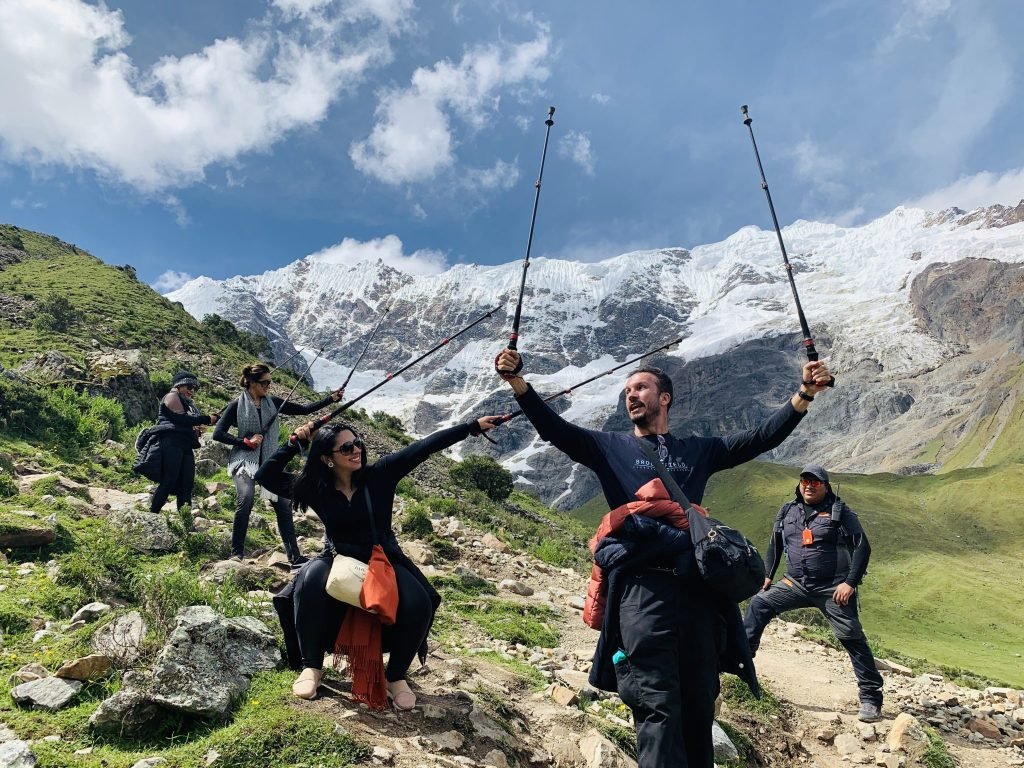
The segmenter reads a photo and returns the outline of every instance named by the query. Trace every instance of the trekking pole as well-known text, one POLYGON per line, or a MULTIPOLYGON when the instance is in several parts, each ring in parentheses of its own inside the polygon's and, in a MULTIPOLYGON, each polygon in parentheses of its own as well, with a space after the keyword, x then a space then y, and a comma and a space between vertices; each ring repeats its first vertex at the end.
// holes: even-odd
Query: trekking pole
MULTIPOLYGON (((507 349, 516 350, 518 341, 521 316, 527 273, 529 266, 532 243, 539 204, 543 173, 551 128, 553 124, 554 106, 549 106, 548 115, 545 121, 546 128, 539 173, 535 186, 535 196, 532 213, 528 239, 523 266, 520 289, 507 349)), ((497 372, 501 377, 507 380, 513 377, 522 370, 522 359, 513 371, 505 373, 500 371, 497 372)), ((497 356, 494 363, 497 371, 497 356)))
MULTIPOLYGON (((761 186, 765 193, 774 227, 794 299, 799 321, 804 337, 804 345, 808 361, 817 361, 819 356, 801 305, 793 274, 793 269, 788 257, 761 160, 752 128, 752 119, 749 115, 747 105, 741 105, 741 111, 744 117, 743 121, 748 129, 761 179, 761 186)), ((831 387, 836 383, 834 375, 827 385, 831 387)))
POLYGON ((281 368, 293 359, 303 351, 303 349, 299 349, 291 355, 283 362, 275 366, 271 369, 271 373, 281 368))
POLYGON ((343 393, 351 379, 351 378, 367 351, 371 342, 386 316, 390 310, 390 302, 375 326, 369 335, 362 351, 357 358, 343 383, 338 390, 343 393))
MULTIPOLYGON (((575 390, 598 379, 611 374, 622 368, 677 345, 682 342, 685 337, 681 336, 657 348, 635 357, 596 375, 547 397, 543 398, 543 402, 548 402, 564 395, 570 394, 575 390)), ((499 425, 507 422, 523 414, 522 409, 499 417, 495 424, 499 425)))
POLYGON ((275 412, 273 417, 269 420, 267 424, 259 433, 265 437, 274 423, 277 419, 284 405, 288 403, 299 383, 304 380, 306 376, 315 362, 321 355, 326 348, 326 344, 323 345, 298 378, 283 400, 281 404, 275 412))
MULTIPOLYGON (((313 421, 314 429, 320 428, 362 399, 394 378, 433 354, 440 349, 501 309, 500 304, 454 334, 444 339, 426 352, 392 373, 388 373, 384 379, 358 396, 346 402, 330 413, 313 421)), ((292 442, 298 438, 293 432, 288 441, 292 442)))

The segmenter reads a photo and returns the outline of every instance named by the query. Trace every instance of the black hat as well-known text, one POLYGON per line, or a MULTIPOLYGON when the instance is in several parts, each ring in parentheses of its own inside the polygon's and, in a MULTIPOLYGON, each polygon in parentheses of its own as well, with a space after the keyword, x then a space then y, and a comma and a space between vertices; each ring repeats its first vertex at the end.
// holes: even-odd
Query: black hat
POLYGON ((194 373, 183 369, 175 374, 171 384, 172 389, 185 385, 189 386, 193 389, 197 389, 199 385, 198 379, 194 373))
POLYGON ((800 474, 801 476, 808 475, 816 478, 827 485, 829 482, 829 477, 827 471, 822 467, 818 465, 807 465, 802 469, 800 474))

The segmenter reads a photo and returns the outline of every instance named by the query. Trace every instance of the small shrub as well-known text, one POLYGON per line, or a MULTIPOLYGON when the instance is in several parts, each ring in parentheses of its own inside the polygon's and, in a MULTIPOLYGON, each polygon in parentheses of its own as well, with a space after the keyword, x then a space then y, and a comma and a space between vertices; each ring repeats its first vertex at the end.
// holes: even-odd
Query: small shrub
POLYGON ((104 524, 75 537, 74 549, 60 560, 57 583, 71 587, 78 586, 93 598, 107 597, 130 598, 134 597, 135 584, 138 555, 123 543, 121 536, 104 524))
POLYGON ((920 759, 921 764, 929 768, 957 768, 957 763, 950 753, 944 741, 935 729, 925 726, 925 733, 928 739, 928 744, 920 759))
POLYGON ((393 431, 401 433, 407 432, 404 425, 399 418, 384 411, 374 411, 370 417, 370 421, 385 431, 393 431))
POLYGON ((483 491, 489 498, 495 501, 501 501, 508 498, 513 490, 513 478, 510 472, 502 467, 497 461, 488 456, 473 455, 468 457, 451 470, 451 479, 463 488, 483 491))
POLYGON ((58 294, 53 294, 40 301, 37 306, 37 313, 33 321, 34 327, 39 330, 48 331, 65 332, 82 320, 81 313, 73 306, 66 296, 58 294))
POLYGON ((248 607, 244 590, 229 579, 222 584, 210 584, 200 581, 196 573, 188 570, 177 569, 164 572, 146 574, 139 579, 138 590, 142 611, 150 620, 150 625, 163 635, 172 627, 179 609, 193 605, 208 605, 227 617, 250 615, 252 610, 248 607))
POLYGON ((0 469, 0 498, 10 498, 18 495, 18 486, 16 481, 13 476, 3 469, 0 469))
POLYGON ((426 511, 422 505, 419 504, 409 505, 402 521, 401 529, 403 533, 416 538, 424 538, 433 533, 433 527, 426 511))
POLYGON ((778 716, 782 714, 782 705, 773 693, 761 681, 761 699, 755 698, 746 683, 733 675, 724 675, 722 679, 722 695, 725 702, 730 706, 738 710, 763 716, 763 717, 778 716))
POLYGON ((455 499, 436 497, 429 497, 424 501, 430 511, 435 514, 446 517, 457 516, 460 506, 455 499))
POLYGON ((439 560, 448 561, 454 561, 458 559, 460 554, 458 547, 436 534, 429 534, 426 539, 433 553, 439 560))
POLYGON ((265 358, 271 355, 270 346, 267 337, 238 329, 232 322, 216 314, 206 314, 200 324, 211 341, 220 342, 244 351, 257 358, 265 358))
POLYGON ((410 477, 404 477, 398 482, 396 489, 396 494, 408 498, 416 500, 423 500, 424 494, 410 477))

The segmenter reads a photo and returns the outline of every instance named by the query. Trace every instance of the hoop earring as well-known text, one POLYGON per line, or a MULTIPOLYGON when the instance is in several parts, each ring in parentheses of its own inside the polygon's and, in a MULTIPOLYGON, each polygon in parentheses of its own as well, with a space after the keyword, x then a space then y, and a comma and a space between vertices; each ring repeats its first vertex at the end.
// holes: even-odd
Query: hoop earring
POLYGON ((334 462, 329 460, 327 464, 329 468, 333 468, 334 466, 334 462))

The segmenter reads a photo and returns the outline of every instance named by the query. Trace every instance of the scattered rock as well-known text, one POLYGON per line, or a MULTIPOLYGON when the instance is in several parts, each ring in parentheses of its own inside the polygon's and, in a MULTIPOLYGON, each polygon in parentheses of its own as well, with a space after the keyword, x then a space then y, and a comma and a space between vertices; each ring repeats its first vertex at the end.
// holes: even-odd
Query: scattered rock
POLYGON ((158 766, 167 764, 166 758, 157 756, 142 759, 133 764, 131 768, 155 768, 158 766))
POLYGON ((115 666, 124 667, 131 665, 139 658, 142 641, 146 630, 146 626, 139 611, 133 611, 116 618, 93 634, 92 645, 94 651, 109 658, 115 666))
POLYGON ((716 762, 727 762, 731 763, 739 761, 739 754, 737 749, 727 734, 721 727, 717 721, 714 721, 712 725, 712 737, 714 752, 714 758, 716 762))
POLYGON ((564 706, 573 706, 577 704, 579 700, 576 692, 561 685, 553 684, 550 695, 553 701, 558 704, 564 706))
POLYGON ((488 581, 470 569, 460 565, 454 568, 453 572, 461 581, 464 586, 472 588, 476 588, 485 587, 489 585, 488 581))
POLYGON ((465 738, 460 732, 452 730, 446 732, 433 734, 424 737, 424 740, 430 743, 436 748, 443 751, 457 752, 464 744, 465 738))
POLYGON ((22 684, 11 690, 12 697, 17 703, 31 706, 34 708, 55 711, 68 706, 84 685, 78 680, 66 680, 54 677, 48 677, 22 684))
POLYGON ((19 516, 19 518, 8 518, 0 532, 0 547, 7 548, 45 546, 53 543, 56 538, 56 533, 54 528, 39 521, 33 521, 29 517, 19 516))
POLYGON ((585 734, 579 741, 579 749, 588 768, 630 768, 632 761, 614 744, 594 728, 585 734))
POLYGON ((886 743, 894 750, 911 751, 914 744, 927 740, 916 718, 906 712, 902 712, 896 718, 886 738, 886 743))
POLYGON ((839 755, 854 755, 861 752, 861 744, 858 737, 848 733, 843 733, 836 736, 834 741, 834 745, 839 755))
POLYGON ((47 669, 37 662, 32 662, 25 665, 12 675, 12 680, 25 683, 45 678, 51 676, 47 669))
POLYGON ((113 511, 108 517, 109 524, 123 535, 125 542, 136 551, 143 553, 168 552, 176 549, 176 540, 169 528, 166 520, 162 514, 155 514, 150 512, 128 509, 113 511))
POLYGON ((31 751, 27 742, 20 740, 15 740, 0 744, 0 768, 34 768, 37 763, 35 756, 31 751))
POLYGON ((486 533, 481 539, 481 543, 488 548, 502 553, 506 553, 510 551, 510 547, 491 533, 486 533))
POLYGON ((83 681, 95 680, 101 678, 107 674, 111 668, 111 660, 103 654, 90 654, 90 655, 65 662, 55 673, 54 677, 83 681))
POLYGON ((70 620, 72 624, 79 621, 88 622, 92 622, 101 616, 111 611, 111 606, 102 602, 92 602, 77 610, 70 620))
POLYGON ((529 596, 534 594, 534 590, 530 587, 522 582, 511 579, 503 579, 499 585, 499 589, 511 592, 521 596, 529 596))

